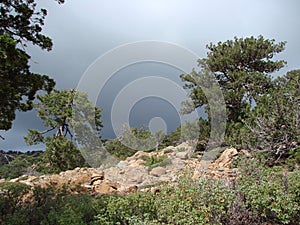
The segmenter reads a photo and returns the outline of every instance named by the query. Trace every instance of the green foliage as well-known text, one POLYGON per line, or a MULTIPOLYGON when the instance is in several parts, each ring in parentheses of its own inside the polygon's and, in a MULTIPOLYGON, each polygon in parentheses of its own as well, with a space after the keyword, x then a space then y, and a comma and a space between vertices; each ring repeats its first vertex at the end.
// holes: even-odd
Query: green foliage
POLYGON ((108 152, 113 155, 119 158, 120 159, 125 159, 133 155, 138 151, 136 150, 126 146, 117 138, 108 142, 105 147, 108 152))
MULTIPOLYGON (((47 10, 43 9, 37 10, 37 3, 33 0, 5 0, 0 3, 1 8, 0 21, 1 19, 0 34, 7 34, 24 45, 26 45, 22 42, 30 42, 35 45, 37 45, 43 49, 51 50, 52 42, 50 38, 42 34, 41 33, 45 18, 47 14, 47 10)), ((63 0, 58 0, 59 3, 63 3, 63 0)))
POLYGON ((95 203, 96 201, 90 196, 83 194, 75 196, 74 195, 64 196, 56 201, 55 207, 51 207, 51 209, 46 217, 46 219, 42 221, 41 225, 50 225, 54 224, 63 225, 77 224, 78 225, 95 224, 93 221, 96 214, 95 203))
POLYGON ((17 42, 12 39, 9 35, 5 34, 0 36, 0 84, 1 82, 0 91, 0 130, 10 130, 12 123, 16 116, 16 110, 23 111, 31 110, 33 106, 33 102, 36 92, 40 90, 50 91, 54 86, 54 81, 47 76, 31 73, 29 70, 29 66, 28 61, 30 57, 24 51, 17 48, 17 42))
POLYGON ((158 138, 160 138, 164 135, 160 133, 157 134, 157 138, 154 134, 153 136, 150 131, 142 127, 143 128, 135 128, 135 127, 130 129, 128 125, 124 127, 124 132, 118 137, 113 140, 109 141, 106 146, 105 145, 107 151, 111 154, 119 158, 120 159, 124 159, 133 155, 139 150, 143 151, 146 150, 153 150, 157 145, 158 138))
POLYGON ((159 163, 165 160, 167 157, 166 155, 160 156, 156 156, 154 155, 150 157, 146 160, 146 166, 151 166, 155 164, 159 163))
POLYGON ((289 172, 285 169, 280 167, 267 168, 263 167, 261 162, 257 159, 251 160, 247 159, 240 162, 240 166, 243 176, 238 180, 241 191, 245 197, 245 202, 246 206, 251 208, 256 215, 263 218, 266 221, 277 224, 295 224, 299 220, 300 212, 300 207, 299 202, 300 196, 299 190, 300 184, 299 180, 300 176, 299 172, 289 172))
POLYGON ((45 173, 59 173, 59 172, 73 169, 77 167, 84 166, 88 166, 85 164, 85 160, 82 156, 81 153, 73 143, 72 141, 68 140, 64 137, 59 137, 54 139, 51 137, 47 137, 46 140, 46 150, 43 156, 44 168, 40 164, 39 170, 45 173), (46 165, 49 164, 49 166, 46 165))
POLYGON ((28 206, 28 202, 26 202, 23 198, 25 195, 29 193, 30 189, 27 185, 19 183, 3 182, 5 183, 0 183, 0 218, 1 224, 25 224, 27 220, 26 215, 26 213, 23 213, 28 206))
POLYGON ((41 155, 37 156, 33 155, 33 156, 22 154, 17 156, 16 157, 16 158, 9 163, 5 164, 0 167, 0 177, 3 178, 8 179, 12 179, 20 176, 26 174, 30 174, 35 173, 35 169, 31 166, 36 165, 40 162, 41 158, 41 155))
POLYGON ((110 225, 119 224, 123 225, 132 224, 217 224, 287 224, 294 225, 298 224, 300 217, 300 178, 299 171, 290 172, 280 167, 265 168, 262 163, 265 157, 252 159, 243 158, 238 161, 238 168, 241 173, 239 179, 234 181, 201 177, 197 180, 191 180, 192 174, 188 172, 184 173, 177 184, 161 184, 155 192, 136 192, 123 195, 103 195, 95 197, 84 194, 71 195, 63 190, 55 190, 49 187, 45 189, 34 187, 30 199, 25 197, 31 192, 28 186, 18 183, 0 183, 0 224, 105 224, 110 225))
POLYGON ((92 104, 89 100, 87 94, 73 90, 55 90, 48 94, 38 96, 39 102, 34 106, 36 107, 38 116, 42 119, 43 123, 48 129, 45 131, 29 130, 29 134, 24 138, 29 145, 41 143, 41 142, 46 144, 46 150, 44 156, 45 165, 49 171, 47 172, 58 172, 82 166, 86 166, 85 161, 78 148, 75 146, 74 141, 75 141, 88 151, 91 149, 97 148, 97 143, 100 142, 100 131, 102 126, 101 115, 101 110, 94 106, 92 104), (50 132, 55 133, 51 136, 47 136, 45 135, 50 132), (51 166, 48 168, 47 163, 51 166))
POLYGON ((300 133, 299 123, 300 119, 300 70, 295 70, 287 73, 286 76, 275 78, 273 88, 268 93, 261 96, 253 110, 249 114, 249 118, 244 121, 246 125, 247 129, 243 131, 241 136, 247 143, 249 147, 269 152, 272 158, 279 160, 281 157, 286 158, 290 155, 294 156, 296 160, 299 153, 300 133))
POLYGON ((66 191, 59 189, 55 189, 51 187, 44 188, 38 187, 31 188, 25 184, 19 183, 5 182, 0 184, 0 218, 1 224, 10 225, 14 224, 17 225, 25 224, 38 225, 43 223, 48 220, 47 216, 52 208, 58 208, 60 202, 63 197, 67 195, 66 191))
MULTIPOLYGON (((37 3, 33 0, 6 0, 0 2, 0 72, 0 96, 1 100, 0 105, 0 130, 9 130, 12 126, 12 122, 16 116, 16 111, 27 111, 32 109, 32 106, 35 95, 38 91, 43 90, 48 92, 52 90, 55 84, 54 80, 49 78, 48 76, 31 73, 29 69, 29 62, 30 56, 23 50, 17 47, 20 44, 24 48, 28 42, 34 45, 37 45, 43 49, 50 50, 52 46, 52 42, 50 38, 42 34, 42 28, 47 12, 45 9, 37 9, 37 3)), ((59 3, 63 3, 63 0, 58 0, 59 3)))
POLYGON ((176 151, 181 152, 185 152, 186 150, 186 148, 182 147, 176 149, 178 150, 176 151))
POLYGON ((165 137, 162 141, 161 143, 161 147, 175 146, 179 144, 180 144, 181 140, 181 126, 178 126, 175 131, 172 132, 166 136, 165 137))
POLYGON ((162 148, 170 146, 175 146, 180 144, 181 143, 188 141, 192 142, 196 140, 201 141, 205 143, 207 143, 208 140, 210 135, 210 127, 207 120, 200 118, 199 121, 197 120, 191 122, 187 121, 181 125, 174 131, 167 135, 163 140, 160 145, 160 148, 162 148))
POLYGON ((271 61, 274 55, 283 51, 284 50, 285 42, 275 43, 275 40, 268 40, 260 36, 257 38, 252 37, 248 38, 237 38, 223 42, 219 42, 217 45, 211 44, 206 47, 210 50, 205 61, 205 62, 215 74, 225 96, 225 99, 228 110, 228 120, 236 122, 240 121, 239 117, 243 117, 248 104, 256 101, 259 95, 265 93, 271 86, 270 76, 266 75, 278 70, 284 66, 285 62, 283 61, 271 61))
MULTIPOLYGON (((285 61, 271 61, 274 55, 284 50, 285 42, 276 43, 272 40, 264 39, 261 35, 257 38, 252 37, 248 38, 239 38, 235 37, 234 40, 229 40, 225 42, 220 42, 215 45, 211 43, 207 47, 209 51, 206 59, 199 60, 199 66, 205 71, 200 74, 193 71, 189 74, 181 75, 181 79, 186 83, 184 87, 191 90, 189 96, 193 103, 185 103, 186 108, 184 112, 188 113, 196 108, 204 106, 210 122, 211 120, 211 111, 217 112, 214 116, 218 116, 219 109, 212 105, 208 105, 207 97, 204 92, 205 88, 210 88, 205 86, 207 82, 206 79, 207 69, 213 72, 218 83, 224 95, 227 111, 227 121, 230 123, 238 123, 247 118, 251 105, 259 100, 260 96, 267 93, 272 86, 270 73, 278 70, 284 66, 285 61), (199 79, 204 83, 202 86, 199 86, 199 79)), ((212 95, 217 92, 213 89, 207 91, 212 95)), ((232 131, 227 129, 227 136, 232 136, 232 131)), ((215 101, 218 102, 217 96, 214 97, 215 101)))
POLYGON ((129 222, 135 220, 142 221, 146 220, 151 222, 155 216, 157 209, 155 206, 155 199, 153 195, 149 193, 135 193, 133 194, 129 194, 125 196, 113 196, 109 198, 105 205, 101 204, 100 212, 97 216, 97 221, 101 224, 109 225, 120 224, 132 224, 129 222))

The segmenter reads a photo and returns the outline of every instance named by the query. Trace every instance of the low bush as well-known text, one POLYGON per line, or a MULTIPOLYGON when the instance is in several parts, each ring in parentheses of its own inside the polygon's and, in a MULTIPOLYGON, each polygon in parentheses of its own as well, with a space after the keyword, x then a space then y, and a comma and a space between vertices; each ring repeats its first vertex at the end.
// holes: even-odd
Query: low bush
MULTIPOLYGON (((224 224, 236 225, 249 224, 287 224, 294 225, 299 224, 300 216, 300 175, 298 171, 289 172, 281 167, 264 167, 261 161, 264 157, 260 159, 241 159, 236 165, 241 173, 238 179, 234 181, 201 177, 197 180, 191 180, 192 174, 188 173, 183 174, 177 184, 162 184, 153 192, 136 192, 123 195, 109 195, 93 196, 85 194, 70 195, 63 190, 59 190, 36 188, 32 190, 26 185, 18 183, 0 183, 0 224, 56 224, 60 225, 71 224, 98 224, 111 225, 118 224, 122 225, 141 224, 153 225, 166 224, 224 224), (30 193, 32 198, 27 198, 30 193)), ((152 166, 165 161, 152 158, 152 166)))

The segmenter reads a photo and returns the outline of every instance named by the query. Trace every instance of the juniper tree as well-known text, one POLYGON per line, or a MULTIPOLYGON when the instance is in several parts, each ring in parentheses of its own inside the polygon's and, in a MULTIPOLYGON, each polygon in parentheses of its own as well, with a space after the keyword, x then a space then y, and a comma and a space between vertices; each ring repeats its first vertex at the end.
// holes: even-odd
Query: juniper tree
MULTIPOLYGON (((259 100, 260 96, 268 92, 272 87, 271 73, 277 71, 285 65, 285 61, 281 60, 273 60, 273 57, 284 50, 285 42, 275 43, 275 40, 270 40, 260 36, 256 37, 239 38, 235 37, 234 40, 230 40, 207 45, 208 50, 207 57, 203 59, 199 59, 199 65, 210 70, 214 75, 223 93, 225 100, 227 112, 227 131, 234 132, 238 130, 241 126, 242 120, 246 118, 252 105, 259 100)), ((186 104, 185 112, 190 112, 196 108, 205 107, 210 120, 209 107, 207 97, 204 92, 198 81, 204 75, 193 71, 189 74, 185 74, 181 75, 182 81, 186 82, 184 87, 191 90, 189 96, 194 104, 186 104)), ((235 136, 239 136, 238 132, 235 136)), ((212 90, 212 95, 215 90, 212 90)))
POLYGON ((101 110, 93 105, 89 100, 87 94, 79 92, 74 89, 69 90, 55 90, 51 93, 37 96, 38 101, 35 105, 38 115, 47 129, 45 131, 31 130, 25 138, 25 141, 30 145, 41 143, 46 143, 46 148, 44 156, 45 162, 50 164, 50 172, 57 172, 85 165, 85 160, 76 144, 87 147, 91 147, 91 145, 96 145, 96 142, 91 143, 91 138, 98 139, 100 140, 100 131, 102 127, 101 114, 101 110))

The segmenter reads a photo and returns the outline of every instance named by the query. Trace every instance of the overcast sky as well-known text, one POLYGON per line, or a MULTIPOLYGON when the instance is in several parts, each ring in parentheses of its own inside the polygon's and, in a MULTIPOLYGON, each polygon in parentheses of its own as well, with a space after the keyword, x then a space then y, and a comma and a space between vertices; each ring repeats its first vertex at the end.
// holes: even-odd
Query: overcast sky
MULTIPOLYGON (((76 87, 80 79, 89 66, 99 57, 112 49, 124 44, 138 41, 151 40, 163 41, 177 44, 191 50, 201 57, 207 56, 205 46, 211 42, 225 41, 234 37, 242 37, 262 35, 266 38, 273 38, 277 41, 287 41, 286 50, 277 57, 285 60, 289 63, 279 74, 283 74, 287 71, 300 68, 300 30, 300 0, 211 0, 207 1, 199 0, 113 0, 109 1, 99 0, 66 0, 65 4, 59 5, 53 0, 40 1, 40 5, 48 10, 44 33, 53 39, 54 45, 52 52, 43 51, 35 47, 29 47, 28 52, 32 56, 31 67, 33 72, 50 75, 57 81, 57 88, 63 89, 76 87)), ((103 137, 113 137, 110 122, 110 110, 112 102, 120 89, 130 82, 143 76, 159 75, 166 77, 180 84, 179 75, 183 72, 173 67, 152 63, 146 63, 142 65, 130 66, 115 74, 103 90, 102 96, 97 103, 103 110, 102 118, 104 122, 103 137)), ((179 122, 177 113, 172 105, 158 98, 149 98, 142 101, 133 108, 130 121, 131 125, 145 124, 154 117, 166 118, 167 131, 174 130, 179 122)), ((0 142, 0 149, 9 150, 22 150, 29 149, 22 140, 28 128, 41 128, 41 124, 32 112, 19 114, 11 130, 5 133, 0 132, 7 140, 0 142)))

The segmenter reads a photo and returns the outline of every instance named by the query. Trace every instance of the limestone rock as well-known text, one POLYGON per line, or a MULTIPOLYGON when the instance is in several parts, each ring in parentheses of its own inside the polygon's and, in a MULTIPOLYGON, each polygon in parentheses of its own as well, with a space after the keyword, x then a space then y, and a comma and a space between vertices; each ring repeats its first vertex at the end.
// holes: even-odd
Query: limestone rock
POLYGON ((233 157, 238 155, 238 153, 236 149, 234 148, 229 148, 225 150, 221 155, 213 164, 214 164, 214 168, 218 167, 219 168, 225 168, 229 167, 232 161, 233 157))
POLYGON ((169 146, 164 149, 163 150, 163 154, 174 153, 172 152, 176 151, 176 148, 173 146, 169 146))
POLYGON ((92 186, 95 182, 104 180, 104 172, 103 171, 99 173, 93 173, 91 177, 91 182, 90 183, 92 186))
POLYGON ((186 160, 188 157, 188 152, 184 151, 185 152, 180 152, 176 153, 176 157, 182 160, 186 160))
POLYGON ((162 167, 156 167, 152 169, 150 173, 150 175, 158 177, 162 176, 162 175, 166 174, 166 169, 162 167))
POLYGON ((116 193, 118 189, 117 185, 116 183, 108 182, 103 182, 99 184, 98 184, 93 187, 93 191, 100 194, 109 194, 116 193))

